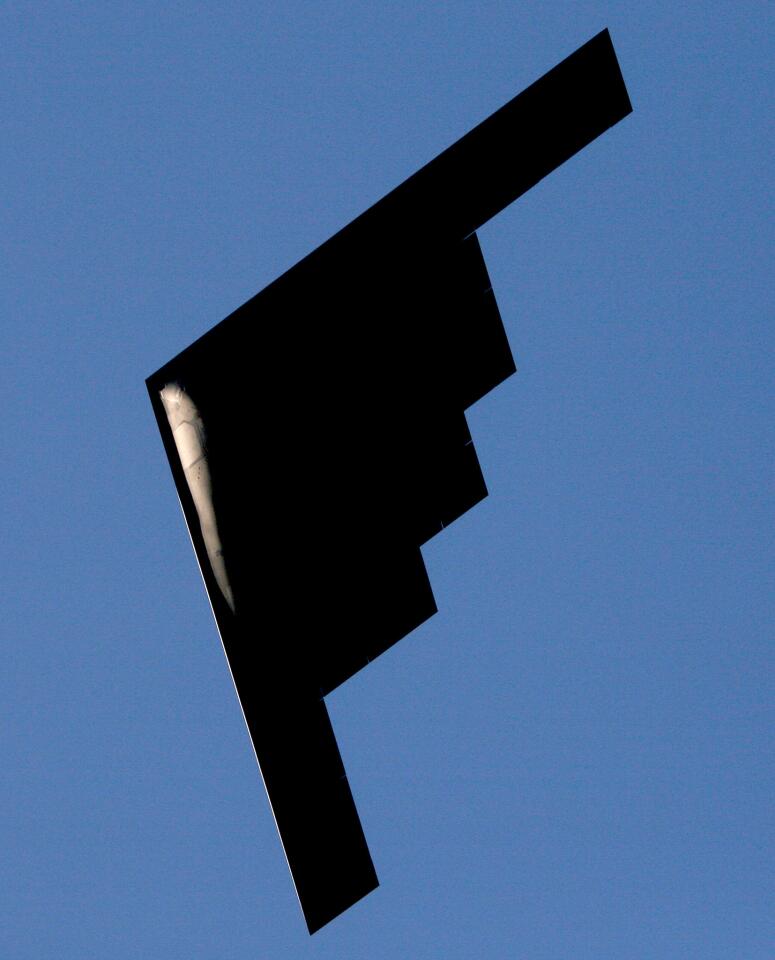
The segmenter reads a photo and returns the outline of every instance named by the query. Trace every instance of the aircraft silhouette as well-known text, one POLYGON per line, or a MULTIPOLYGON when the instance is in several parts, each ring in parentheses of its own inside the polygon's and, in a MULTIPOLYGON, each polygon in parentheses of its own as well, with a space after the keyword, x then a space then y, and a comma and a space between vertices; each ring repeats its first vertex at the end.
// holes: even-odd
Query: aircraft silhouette
POLYGON ((481 225, 632 110, 608 32, 603 31, 349 224, 146 380, 186 520, 293 878, 310 934, 378 885, 323 697, 437 611, 419 547, 488 494, 463 411, 516 370, 475 232, 481 225))

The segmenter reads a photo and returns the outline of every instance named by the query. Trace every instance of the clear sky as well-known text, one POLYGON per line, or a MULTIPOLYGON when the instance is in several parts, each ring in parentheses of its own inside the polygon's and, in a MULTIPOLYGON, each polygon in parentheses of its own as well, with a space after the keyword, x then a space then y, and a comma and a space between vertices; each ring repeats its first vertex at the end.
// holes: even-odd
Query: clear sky
POLYGON ((771 171, 772 5, 762 2, 262 2, 177 3, 15 0, 0 11, 2 131, 1 534, 4 608, 0 671, 0 953, 3 960, 242 960, 523 960, 769 960, 775 942, 773 697, 771 171), (382 886, 311 939, 302 919, 145 393, 145 377, 388 190, 604 27, 610 28, 635 112, 486 226, 479 234, 519 372, 468 412, 490 496, 424 549, 440 613, 332 695, 327 702, 382 886))

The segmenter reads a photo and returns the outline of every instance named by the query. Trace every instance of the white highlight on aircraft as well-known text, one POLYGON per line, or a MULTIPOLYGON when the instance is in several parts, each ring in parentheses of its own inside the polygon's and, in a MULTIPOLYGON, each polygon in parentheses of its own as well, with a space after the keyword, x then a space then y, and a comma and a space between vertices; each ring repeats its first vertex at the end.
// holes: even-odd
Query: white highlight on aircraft
POLYGON ((160 394, 188 485, 197 513, 203 538, 213 573, 219 588, 230 609, 234 611, 234 599, 226 568, 212 497, 212 480, 207 456, 205 427, 199 411, 192 399, 176 381, 165 385, 160 394))

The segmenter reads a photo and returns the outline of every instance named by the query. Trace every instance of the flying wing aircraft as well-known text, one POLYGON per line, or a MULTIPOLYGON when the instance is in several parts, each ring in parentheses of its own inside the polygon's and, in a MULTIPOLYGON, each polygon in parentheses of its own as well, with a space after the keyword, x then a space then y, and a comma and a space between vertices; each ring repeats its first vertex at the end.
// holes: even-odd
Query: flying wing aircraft
POLYGON ((463 412, 516 370, 475 231, 484 223, 632 110, 608 33, 603 31, 350 223, 146 380, 179 497, 308 928, 311 934, 377 886, 377 879, 323 700, 327 694, 437 611, 420 546, 488 494, 463 412))

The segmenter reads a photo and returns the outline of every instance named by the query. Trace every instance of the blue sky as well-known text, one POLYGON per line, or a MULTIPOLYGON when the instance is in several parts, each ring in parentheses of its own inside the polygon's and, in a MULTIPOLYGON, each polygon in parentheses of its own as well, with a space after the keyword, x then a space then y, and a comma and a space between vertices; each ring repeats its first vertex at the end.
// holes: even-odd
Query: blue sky
POLYGON ((2 210, 2 570, 5 604, 0 681, 0 955, 6 960, 253 958, 595 960, 770 958, 775 935, 773 919, 772 479, 771 174, 772 7, 765 3, 298 3, 18 2, 2 9, 2 210), (479 234, 519 372, 468 412, 491 496, 424 548, 440 612, 327 700, 382 886, 311 939, 307 936, 151 413, 143 378, 388 190, 605 26, 610 28, 635 112, 486 226, 479 234))

